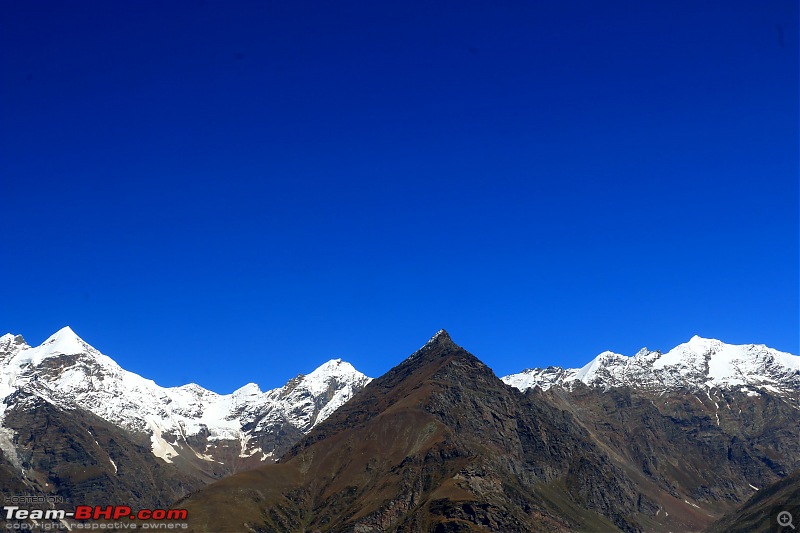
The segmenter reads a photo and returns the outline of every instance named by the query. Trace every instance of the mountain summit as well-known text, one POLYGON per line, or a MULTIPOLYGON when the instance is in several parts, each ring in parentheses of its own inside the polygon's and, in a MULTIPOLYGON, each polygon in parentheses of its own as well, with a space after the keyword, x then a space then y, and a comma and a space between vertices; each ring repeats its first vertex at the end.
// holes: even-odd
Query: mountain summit
POLYGON ((422 347, 445 346, 452 347, 457 348, 457 347, 450 336, 446 330, 441 329, 422 347))
POLYGON ((60 354, 71 355, 78 354, 86 350, 88 346, 69 326, 65 326, 42 343, 41 347, 46 347, 49 352, 55 354, 60 354))

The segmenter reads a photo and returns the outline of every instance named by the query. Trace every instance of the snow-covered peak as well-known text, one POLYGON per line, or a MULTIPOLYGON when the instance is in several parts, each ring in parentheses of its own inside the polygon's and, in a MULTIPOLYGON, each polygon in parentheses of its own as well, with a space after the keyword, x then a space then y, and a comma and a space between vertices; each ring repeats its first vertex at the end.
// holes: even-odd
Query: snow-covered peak
POLYGON ((606 368, 623 364, 628 359, 624 356, 610 351, 604 351, 582 368, 578 369, 574 376, 574 379, 585 382, 593 381, 598 372, 606 368))
POLYGON ((13 354, 19 351, 30 347, 21 335, 16 335, 8 333, 0 336, 0 360, 13 354))
POLYGON ((324 363, 307 376, 318 375, 344 370, 356 370, 348 363, 343 361, 343 360, 339 358, 337 359, 332 359, 324 363))
POLYGON ((700 348, 711 345, 716 344, 725 344, 717 339, 705 338, 698 335, 693 335, 687 344, 695 347, 700 348))
POLYGON ((47 339, 42 343, 41 347, 47 347, 47 351, 52 354, 59 354, 70 355, 79 354, 85 351, 88 346, 69 326, 65 326, 47 339))
POLYGON ((318 394, 322 393, 329 388, 333 381, 340 380, 345 380, 349 378, 354 378, 358 380, 363 379, 365 376, 356 370, 351 364, 340 359, 332 359, 302 378, 302 385, 313 394, 318 394))
POLYGON ((680 388, 697 389, 707 387, 728 388, 742 386, 767 387, 771 390, 796 394, 800 392, 800 357, 759 345, 731 345, 718 340, 695 337, 665 353, 643 349, 631 357, 604 351, 581 369, 563 369, 555 367, 544 369, 531 369, 502 378, 505 382, 522 390, 537 386, 545 389, 555 386, 569 386, 578 381, 591 386, 611 387, 628 386, 646 389, 665 390, 680 388))
MULTIPOLYGON (((13 357, 7 358, 5 363, 6 371, 17 372, 31 372, 29 367, 43 367, 46 361, 67 357, 73 360, 73 365, 77 365, 78 359, 84 366, 105 368, 107 372, 115 373, 123 371, 115 361, 100 352, 80 338, 70 327, 66 326, 49 337, 41 344, 35 347, 25 346, 16 353, 13 357)), ((46 369, 54 374, 58 374, 63 369, 62 365, 46 369)))
POLYGON ((306 431, 325 419, 348 400, 359 390, 368 384, 371 379, 355 369, 351 364, 340 359, 332 359, 306 375, 301 375, 291 381, 279 391, 279 399, 291 404, 305 406, 298 416, 293 419, 293 425, 306 431))
MULTIPOLYGON (((0 337, 0 371, 6 366, 8 362, 15 357, 22 351, 30 348, 21 335, 16 335, 9 333, 0 337)), ((2 396, 2 390, 5 379, 1 374, 0 376, 0 399, 2 396)), ((0 406, 0 410, 2 410, 2 406, 0 406)))
POLYGON ((255 383, 251 382, 236 390, 231 394, 236 397, 241 397, 254 396, 262 394, 260 387, 255 383))
POLYGON ((9 333, 0 336, 0 350, 7 346, 9 346, 13 344, 17 344, 21 342, 24 343, 24 339, 20 335, 16 335, 9 333), (15 342, 18 338, 19 342, 15 342))

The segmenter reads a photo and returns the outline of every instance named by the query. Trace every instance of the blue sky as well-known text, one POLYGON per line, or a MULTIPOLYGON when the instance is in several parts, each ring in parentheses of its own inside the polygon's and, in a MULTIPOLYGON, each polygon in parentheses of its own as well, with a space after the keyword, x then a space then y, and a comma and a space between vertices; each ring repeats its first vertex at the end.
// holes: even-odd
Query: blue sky
POLYGON ((555 1, 533 2, 167 2, 0 2, 0 173, 3 183, 0 327, 37 344, 65 324, 123 366, 167 386, 193 382, 226 393, 251 380, 269 389, 334 357, 342 357, 370 376, 381 375, 442 328, 501 375, 547 364, 579 366, 606 348, 630 355, 643 346, 666 350, 696 334, 736 343, 761 343, 798 354, 798 6, 795 0, 599 2, 555 1))

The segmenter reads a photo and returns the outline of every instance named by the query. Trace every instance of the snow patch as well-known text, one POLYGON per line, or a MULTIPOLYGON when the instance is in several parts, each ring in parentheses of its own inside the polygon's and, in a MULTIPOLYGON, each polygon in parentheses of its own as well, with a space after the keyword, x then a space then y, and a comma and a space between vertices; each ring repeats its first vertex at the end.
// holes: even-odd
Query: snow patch
POLYGON ((156 420, 150 420, 149 423, 151 434, 152 452, 155 456, 160 458, 169 463, 172 463, 172 457, 176 457, 178 453, 169 442, 166 441, 162 436, 162 429, 156 420))
POLYGON ((196 450, 192 450, 196 457, 202 460, 210 462, 215 462, 222 463, 221 461, 217 461, 212 457, 210 455, 198 453, 196 450))

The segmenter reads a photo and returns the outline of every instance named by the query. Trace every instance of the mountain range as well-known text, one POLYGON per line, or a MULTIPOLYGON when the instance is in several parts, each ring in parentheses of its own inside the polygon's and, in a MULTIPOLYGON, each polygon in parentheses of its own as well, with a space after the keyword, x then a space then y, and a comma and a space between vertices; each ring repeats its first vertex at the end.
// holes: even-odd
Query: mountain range
POLYGON ((263 392, 253 382, 228 395, 220 395, 193 384, 167 389, 125 370, 65 327, 37 347, 29 347, 19 335, 0 336, 0 494, 43 493, 60 495, 73 503, 102 504, 125 502, 143 507, 165 506, 185 496, 192 527, 199 531, 399 531, 614 530, 635 531, 700 530, 739 508, 759 490, 787 479, 800 468, 800 357, 757 345, 734 345, 697 337, 665 353, 642 350, 631 358, 605 351, 580 369, 530 369, 498 379, 489 368, 440 331, 426 345, 379 379, 371 380, 342 360, 333 360, 275 390, 263 392))
POLYGON ((31 490, 90 500, 118 493, 126 498, 132 482, 142 505, 164 505, 214 479, 272 461, 371 380, 342 360, 331 360, 306 375, 299 375, 280 388, 263 392, 252 382, 228 395, 220 395, 194 384, 166 388, 124 369, 65 327, 36 347, 30 347, 21 336, 8 334, 0 337, 0 452, 5 468, 16 472, 17 485, 31 490), (53 434, 54 425, 65 426, 53 434), (42 429, 39 422, 50 419, 42 429))
MULTIPOLYGON (((692 378, 685 387, 611 386, 591 378, 603 379, 602 363, 612 358, 617 367, 625 361, 604 356, 584 367, 595 372, 551 369, 547 374, 557 376, 549 386, 526 387, 524 392, 496 377, 488 367, 441 331, 416 353, 370 384, 300 441, 276 463, 226 478, 197 492, 182 502, 189 511, 195 531, 699 531, 731 512, 759 491, 800 469, 800 435, 797 393, 788 387, 797 378, 796 357, 771 351, 762 358, 777 360, 754 380, 770 380, 769 388, 750 381, 697 390, 694 369, 709 368, 721 349, 731 364, 741 365, 741 354, 763 354, 765 349, 747 347, 729 348, 721 343, 696 338, 673 352, 685 355, 683 363, 672 365, 692 378)), ((662 359, 658 355, 634 358, 633 364, 662 359)), ((522 374, 542 375, 534 370, 522 374)))

